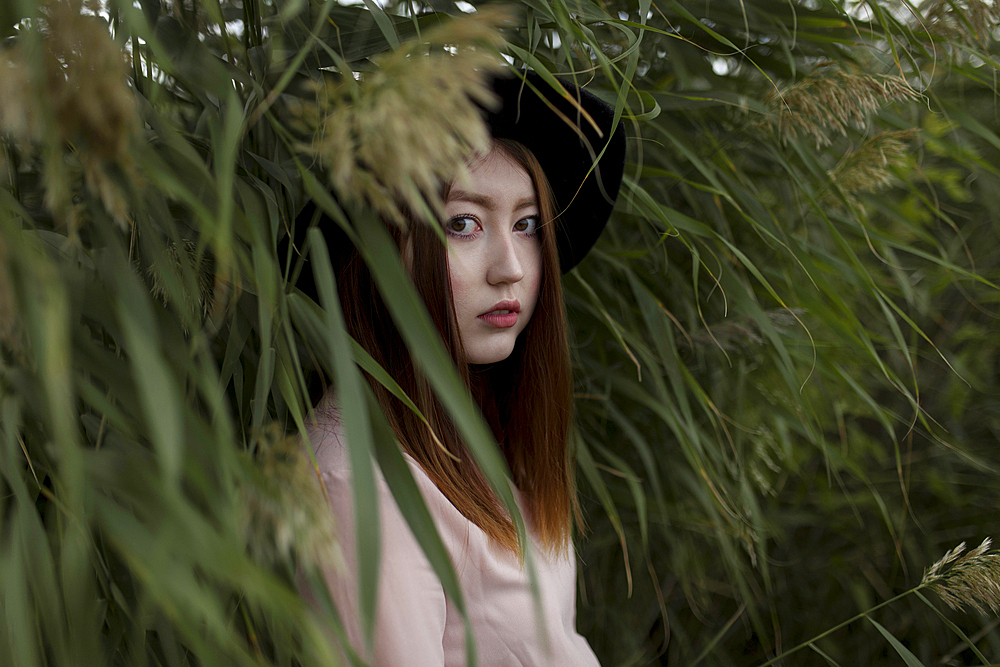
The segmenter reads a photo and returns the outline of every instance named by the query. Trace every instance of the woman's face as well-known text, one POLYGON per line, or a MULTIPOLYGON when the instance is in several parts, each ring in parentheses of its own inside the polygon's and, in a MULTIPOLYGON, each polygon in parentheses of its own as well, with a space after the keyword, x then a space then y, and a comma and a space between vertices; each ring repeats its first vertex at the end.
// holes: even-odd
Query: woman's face
POLYGON ((537 228, 540 221, 537 197, 529 174, 503 152, 495 150, 470 166, 470 176, 452 187, 445 205, 450 281, 460 336, 469 364, 495 363, 507 358, 513 350, 517 336, 524 330, 534 311, 542 275, 541 241, 537 228))

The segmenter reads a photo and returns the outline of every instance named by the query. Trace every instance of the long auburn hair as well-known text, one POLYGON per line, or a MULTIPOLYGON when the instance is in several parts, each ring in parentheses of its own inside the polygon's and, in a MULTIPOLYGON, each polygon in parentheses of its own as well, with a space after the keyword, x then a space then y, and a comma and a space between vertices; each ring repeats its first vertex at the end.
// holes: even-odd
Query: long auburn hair
MULTIPOLYGON (((535 156, 521 144, 508 139, 495 139, 492 146, 527 171, 533 183, 539 207, 542 269, 538 300, 532 316, 508 358, 493 364, 471 367, 465 360, 450 288, 447 251, 438 234, 424 224, 411 224, 404 237, 393 224, 389 226, 398 245, 407 247, 413 282, 470 392, 475 399, 504 454, 514 483, 522 495, 526 517, 536 539, 551 553, 566 553, 573 520, 580 521, 573 477, 574 462, 567 444, 572 411, 570 363, 555 233, 556 204, 547 179, 535 156)), ((392 376, 428 420, 431 429, 375 379, 367 378, 403 449, 416 460, 439 489, 462 514, 484 531, 495 544, 520 556, 520 547, 513 521, 473 461, 451 419, 433 393, 427 380, 418 372, 363 260, 355 252, 339 271, 338 290, 349 334, 392 376)))

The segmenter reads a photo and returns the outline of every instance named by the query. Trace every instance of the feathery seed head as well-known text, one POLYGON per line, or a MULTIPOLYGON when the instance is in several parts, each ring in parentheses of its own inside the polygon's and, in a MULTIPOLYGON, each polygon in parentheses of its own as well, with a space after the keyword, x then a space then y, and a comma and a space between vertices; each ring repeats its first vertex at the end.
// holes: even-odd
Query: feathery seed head
POLYGON ((379 69, 356 84, 352 81, 323 88, 319 96, 323 113, 314 140, 306 149, 318 157, 327 171, 330 183, 340 195, 369 204, 388 219, 403 224, 403 210, 420 211, 427 203, 436 214, 444 209, 439 194, 440 186, 454 179, 469 155, 489 147, 489 134, 477 105, 492 107, 497 103, 487 81, 505 67, 498 53, 504 41, 499 29, 511 16, 506 9, 487 8, 474 15, 455 18, 423 35, 423 39, 410 41, 378 61, 379 69))
MULTIPOLYGON (((33 29, 40 31, 40 53, 30 52, 31 43, 24 34, 12 47, 0 52, 0 129, 24 149, 51 140, 56 148, 72 146, 82 163, 85 183, 115 219, 124 225, 127 213, 125 200, 115 176, 132 177, 133 169, 129 145, 137 125, 136 103, 127 83, 127 60, 111 37, 106 24, 96 16, 84 14, 80 1, 50 0, 40 7, 40 16, 33 29)), ((49 156, 46 162, 47 206, 56 213, 65 214, 71 204, 71 189, 61 153, 49 156)))
POLYGON ((767 118, 768 123, 784 142, 802 135, 811 137, 818 148, 831 145, 831 133, 847 134, 848 126, 862 129, 867 126, 868 118, 884 105, 895 101, 916 99, 920 96, 903 78, 895 75, 862 75, 839 72, 831 74, 821 72, 809 76, 781 92, 773 92, 768 95, 767 102, 772 111, 767 118))
POLYGON ((988 609, 995 614, 1000 614, 1000 553, 990 553, 991 539, 987 537, 979 546, 962 556, 966 546, 964 542, 948 552, 925 572, 920 586, 927 586, 936 592, 949 607, 960 611, 964 606, 969 606, 984 614, 988 609))
MULTIPOLYGON (((907 158, 907 142, 916 135, 917 129, 881 133, 867 140, 856 150, 844 156, 829 173, 831 184, 854 205, 859 204, 855 195, 865 192, 877 192, 891 186, 893 169, 905 166, 907 158)), ((824 204, 837 205, 841 202, 832 192, 824 196, 824 204)))
POLYGON ((6 91, 0 98, 0 131, 8 135, 20 144, 29 144, 39 139, 41 135, 40 117, 32 112, 31 101, 33 97, 32 87, 27 64, 22 57, 20 48, 16 46, 10 49, 0 51, 0 90, 6 91))
MULTIPOLYGON (((186 271, 194 272, 197 282, 197 292, 185 289, 182 293, 183 302, 174 307, 187 311, 191 320, 203 320, 208 317, 215 304, 213 300, 217 290, 212 263, 206 254, 199 255, 197 244, 189 239, 184 239, 182 247, 172 242, 167 246, 161 259, 150 265, 147 270, 151 283, 151 293, 166 305, 170 299, 165 285, 167 272, 181 274, 186 271), (164 264, 170 264, 168 269, 164 264)), ((185 327, 185 333, 189 333, 185 327)))
POLYGON ((983 0, 936 0, 928 4, 925 11, 923 24, 926 28, 927 34, 931 37, 973 46, 982 46, 991 41, 994 30, 1000 23, 1000 6, 995 2, 987 2, 983 0))
POLYGON ((333 522, 317 476, 304 452, 301 440, 294 437, 282 437, 277 426, 271 426, 255 435, 256 459, 248 465, 248 479, 241 482, 241 522, 248 549, 255 559, 263 563, 288 562, 294 549, 300 564, 307 568, 323 563, 335 563, 339 557, 333 531, 333 522))

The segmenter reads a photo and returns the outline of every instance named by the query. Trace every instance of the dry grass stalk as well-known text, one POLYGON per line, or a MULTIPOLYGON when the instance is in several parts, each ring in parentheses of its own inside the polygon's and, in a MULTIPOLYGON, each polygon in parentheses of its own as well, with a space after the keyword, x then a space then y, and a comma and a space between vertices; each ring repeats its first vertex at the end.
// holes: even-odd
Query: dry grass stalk
MULTIPOLYGON (((881 133, 869 139, 856 150, 844 156, 833 169, 828 172, 832 185, 853 204, 858 204, 855 194, 877 192, 891 186, 894 169, 904 166, 907 158, 907 141, 916 136, 917 130, 906 130, 881 133)), ((837 205, 842 201, 829 192, 824 198, 824 204, 837 205)))
POLYGON ((951 609, 960 610, 965 606, 969 606, 984 614, 988 609, 995 614, 1000 613, 1000 553, 990 553, 991 539, 986 537, 981 545, 963 555, 966 547, 964 542, 948 552, 924 573, 921 584, 935 591, 951 609))
POLYGON ((436 214, 444 209, 439 193, 442 184, 453 180, 470 154, 488 148, 490 138, 478 105, 493 106, 496 102, 486 80, 505 66, 497 54, 504 41, 499 29, 511 17, 506 9, 487 8, 474 15, 455 18, 440 27, 425 33, 421 41, 410 41, 378 62, 379 68, 356 85, 352 80, 320 89, 320 105, 323 115, 316 138, 307 150, 317 155, 329 174, 329 181, 339 195, 369 204, 386 217, 401 224, 405 219, 401 206, 417 214, 429 204, 436 214))
POLYGON ((24 150, 47 142, 60 150, 46 161, 46 205, 60 216, 68 211, 72 198, 70 179, 60 151, 65 146, 73 147, 82 165, 86 184, 117 221, 124 223, 127 213, 125 198, 113 175, 130 177, 134 172, 129 145, 138 124, 135 102, 127 83, 127 59, 111 37, 107 26, 100 18, 82 13, 81 2, 72 0, 51 0, 41 5, 36 23, 40 38, 35 42, 22 34, 13 47, 0 51, 0 130, 8 135, 24 150), (38 54, 32 50, 36 44, 41 48, 38 54))
POLYGON ((7 267, 7 257, 8 253, 6 243, 2 235, 0 237, 0 342, 6 343, 12 347, 17 347, 17 331, 14 296, 7 267))
POLYGON ((1000 23, 1000 4, 978 0, 936 0, 928 4, 924 13, 924 25, 930 37, 972 45, 984 46, 992 40, 994 31, 1000 23))
POLYGON ((784 142, 802 135, 813 138, 818 148, 832 144, 831 133, 846 135, 848 127, 865 128, 870 115, 886 104, 896 101, 917 99, 919 95, 902 77, 891 75, 863 75, 837 72, 832 74, 818 73, 810 76, 783 91, 770 94, 767 100, 772 110, 767 119, 768 124, 775 130, 784 142))

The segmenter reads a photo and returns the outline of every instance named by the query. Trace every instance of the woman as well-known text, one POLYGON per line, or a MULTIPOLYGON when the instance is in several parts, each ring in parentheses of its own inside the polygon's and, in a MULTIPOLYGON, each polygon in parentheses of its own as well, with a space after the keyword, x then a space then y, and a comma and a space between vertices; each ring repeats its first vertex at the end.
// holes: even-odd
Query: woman
MULTIPOLYGON (((574 267, 595 242, 613 207, 624 164, 624 134, 613 130, 613 110, 593 95, 565 83, 575 103, 530 72, 526 79, 543 97, 526 88, 519 77, 493 82, 503 107, 487 116, 494 141, 490 152, 470 160, 468 177, 446 189, 445 247, 436 232, 420 224, 394 234, 419 294, 504 453, 529 531, 540 583, 541 605, 536 607, 513 523, 464 447, 456 429, 415 367, 358 253, 338 263, 338 287, 349 333, 387 370, 427 418, 430 428, 375 380, 372 387, 400 443, 459 577, 482 665, 596 665, 598 660, 575 628, 575 562, 571 542, 571 524, 577 516, 572 461, 566 446, 572 405, 569 358, 559 273, 574 267)), ((328 392, 317 407, 317 424, 309 434, 335 516, 347 568, 329 568, 325 575, 353 646, 376 666, 466 665, 465 628, 381 479, 379 489, 382 545, 373 655, 366 655, 358 619, 351 476, 333 394, 328 392)))

